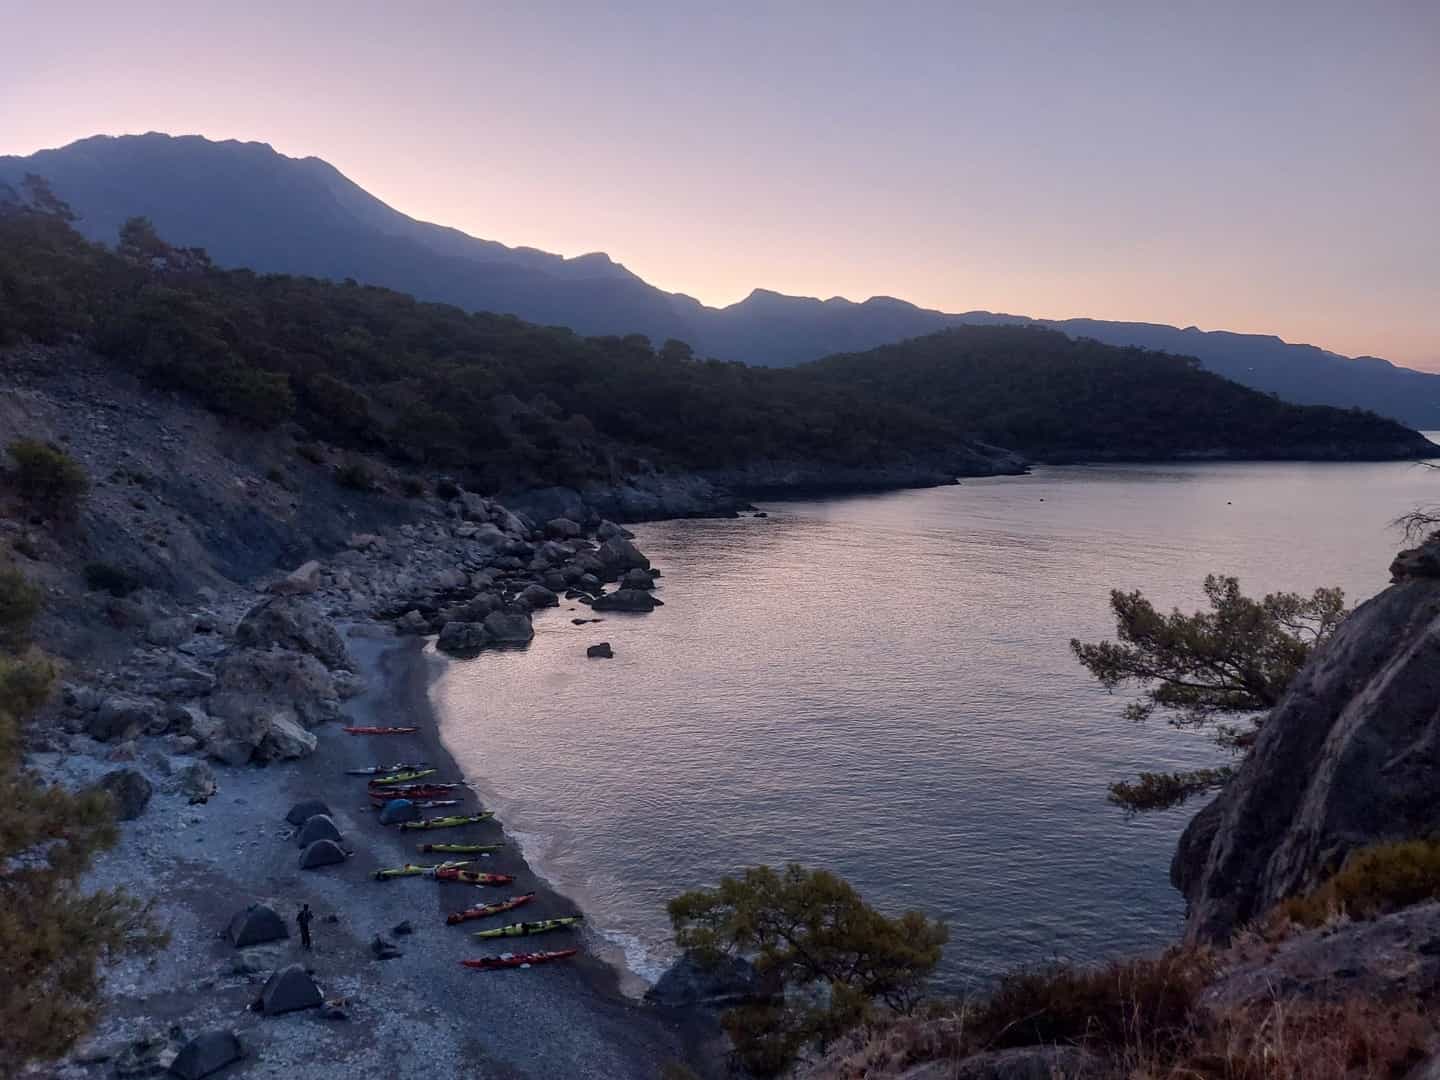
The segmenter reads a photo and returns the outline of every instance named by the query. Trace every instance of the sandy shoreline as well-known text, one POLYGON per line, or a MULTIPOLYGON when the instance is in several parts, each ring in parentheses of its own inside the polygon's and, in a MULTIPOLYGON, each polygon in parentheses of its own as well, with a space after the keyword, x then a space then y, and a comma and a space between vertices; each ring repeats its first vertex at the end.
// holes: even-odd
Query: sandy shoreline
MULTIPOLYGON (((97 864, 94 885, 124 885, 142 897, 157 894, 157 913, 173 934, 168 949, 148 961, 126 961, 107 977, 107 1003, 99 1027, 58 1075, 79 1078, 113 1074, 113 1053, 141 1035, 178 1023, 190 1034, 215 1025, 239 1031, 248 1056, 224 1076, 296 1075, 351 1080, 356 1070, 381 1067, 392 1076, 655 1078, 672 1061, 703 1066, 704 1046, 716 1029, 698 1014, 641 1005, 622 994, 617 970, 591 953, 586 934, 564 931, 503 944, 477 941, 443 921, 446 912, 523 891, 540 894, 517 915, 536 918, 573 913, 576 906, 537 878, 512 844, 476 865, 482 869, 515 875, 514 887, 481 888, 414 878, 376 883, 372 870, 419 859, 416 845, 427 840, 501 842, 504 829, 495 822, 429 834, 403 833, 379 825, 366 797, 365 780, 345 775, 345 769, 397 760, 427 759, 443 781, 461 780, 460 770, 441 741, 428 690, 439 666, 417 638, 367 637, 364 630, 346 640, 367 691, 346 704, 347 723, 418 725, 414 737, 350 737, 331 724, 318 729, 318 750, 302 760, 260 768, 215 766, 220 790, 206 805, 190 806, 181 794, 158 789, 145 815, 125 828, 121 843, 97 864), (324 1020, 316 1010, 264 1018, 246 1010, 272 969, 297 960, 312 968, 327 997, 346 997, 349 1021, 324 1020), (297 939, 239 952, 217 936, 233 913, 255 900, 271 903, 289 921, 304 902, 317 911, 314 953, 301 953, 297 939), (342 865, 302 871, 284 817, 292 803, 308 796, 326 800, 355 855, 342 865), (474 972, 458 965, 461 958, 574 945, 583 950, 575 960, 522 971, 474 972), (374 960, 369 943, 380 933, 405 953, 389 961, 374 960), (397 937, 392 928, 406 920, 415 932, 397 937)), ((462 812, 479 805, 468 791, 462 812)))

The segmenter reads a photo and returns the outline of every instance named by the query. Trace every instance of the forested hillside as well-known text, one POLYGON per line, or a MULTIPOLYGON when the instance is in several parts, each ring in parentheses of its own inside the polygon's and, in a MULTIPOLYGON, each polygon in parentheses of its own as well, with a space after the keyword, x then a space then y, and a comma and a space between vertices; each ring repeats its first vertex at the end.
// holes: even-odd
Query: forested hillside
POLYGON ((67 208, 39 184, 0 211, 0 341, 80 342, 158 387, 182 391, 240 422, 267 427, 295 420, 312 436, 454 471, 479 488, 493 490, 614 478, 646 460, 663 467, 707 470, 769 460, 800 460, 850 466, 955 449, 976 435, 1021 449, 1146 458, 1204 452, 1308 456, 1394 457, 1417 454, 1417 437, 1399 425, 1360 413, 1288 406, 1196 370, 1190 360, 1072 341, 1055 332, 1015 328, 966 328, 892 347, 781 371, 695 358, 682 342, 654 346, 642 336, 588 338, 498 315, 473 314, 381 288, 213 267, 203 250, 171 247, 142 219, 126 224, 116 250, 89 243, 72 228, 67 208))

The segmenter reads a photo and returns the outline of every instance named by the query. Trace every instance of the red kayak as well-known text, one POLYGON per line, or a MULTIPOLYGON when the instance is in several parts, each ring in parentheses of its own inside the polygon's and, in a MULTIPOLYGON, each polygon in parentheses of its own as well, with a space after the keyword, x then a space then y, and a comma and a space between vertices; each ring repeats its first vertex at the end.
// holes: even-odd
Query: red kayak
POLYGON ((455 925, 468 921, 482 918, 512 910, 529 902, 535 898, 535 892, 516 896, 496 903, 468 908, 463 911, 449 914, 446 920, 448 925, 455 925))
POLYGON ((542 952, 518 953, 508 953, 493 957, 464 960, 460 961, 460 965, 479 970, 494 970, 508 968, 527 968, 533 965, 569 958, 577 953, 579 949, 570 949, 542 952))
POLYGON ((342 730, 349 734, 356 735, 392 735, 413 734, 418 731, 418 727, 409 726, 385 727, 345 726, 342 730))
POLYGON ((434 875, 437 880, 479 885, 503 885, 512 884, 514 879, 511 875, 470 871, 458 869, 444 869, 436 871, 434 875))

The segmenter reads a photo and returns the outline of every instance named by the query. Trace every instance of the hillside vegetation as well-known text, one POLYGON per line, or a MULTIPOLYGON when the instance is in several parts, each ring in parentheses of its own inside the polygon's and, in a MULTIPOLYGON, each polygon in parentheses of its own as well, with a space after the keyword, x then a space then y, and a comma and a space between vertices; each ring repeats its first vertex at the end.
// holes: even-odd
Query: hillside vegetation
POLYGON ((456 471, 475 487, 491 490, 612 479, 649 461, 661 467, 716 469, 770 459, 857 465, 955 449, 977 435, 1019 449, 1113 456, 1159 457, 1213 451, 1273 456, 1395 457, 1415 454, 1418 436, 1393 423, 1358 412, 1288 406, 1197 370, 1194 361, 1068 339, 1040 329, 969 327, 890 347, 782 371, 694 358, 686 344, 670 340, 657 349, 643 336, 585 338, 502 315, 469 313, 381 288, 213 267, 203 250, 171 247, 140 218, 125 225, 115 251, 87 242, 73 228, 71 214, 41 183, 31 184, 24 201, 0 208, 0 342, 78 340, 155 386, 189 393, 213 410, 260 427, 296 420, 314 437, 456 471))

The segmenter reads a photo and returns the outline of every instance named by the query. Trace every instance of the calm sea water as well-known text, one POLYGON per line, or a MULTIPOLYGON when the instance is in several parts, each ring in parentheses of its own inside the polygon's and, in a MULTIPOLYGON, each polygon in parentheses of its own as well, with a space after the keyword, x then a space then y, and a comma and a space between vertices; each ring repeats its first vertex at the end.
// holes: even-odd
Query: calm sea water
POLYGON ((950 488, 767 506, 768 519, 669 522, 635 528, 642 548, 662 570, 664 609, 576 628, 569 604, 538 618, 531 648, 452 664, 435 689, 446 741, 541 872, 585 905, 601 948, 622 951, 632 970, 652 978, 672 956, 664 905, 669 896, 753 864, 795 861, 836 870, 884 910, 913 907, 948 920, 953 933, 938 983, 954 991, 1020 963, 1138 951, 1173 938, 1184 911, 1166 876, 1175 841, 1193 808, 1131 819, 1105 802, 1106 783, 1141 769, 1203 766, 1225 756, 1203 737, 1120 719, 1124 699, 1101 691, 1070 656, 1069 638, 1098 639, 1110 632, 1108 590, 1138 588, 1163 605, 1199 606, 1206 572, 1236 573, 1248 593, 1342 585, 1355 602, 1381 589, 1401 538, 1388 522, 1419 503, 1440 503, 1440 474, 1413 464, 1221 464, 1045 468, 1028 477, 970 481, 950 488), (615 660, 586 660, 586 645, 611 641, 615 660))

